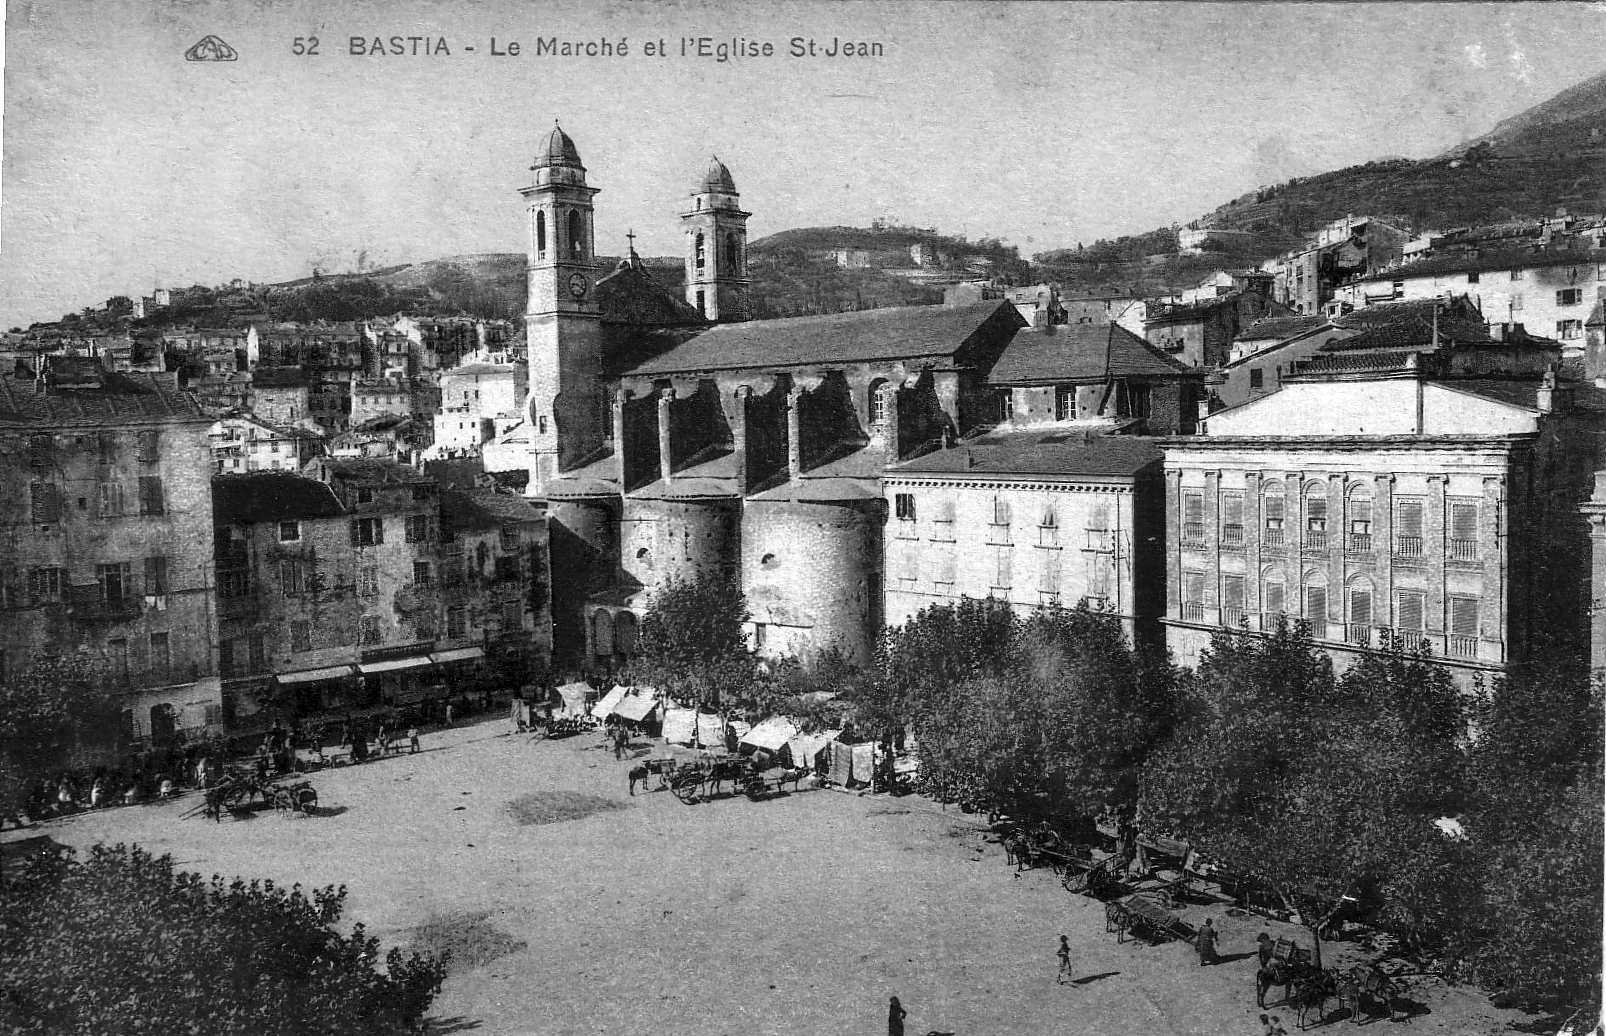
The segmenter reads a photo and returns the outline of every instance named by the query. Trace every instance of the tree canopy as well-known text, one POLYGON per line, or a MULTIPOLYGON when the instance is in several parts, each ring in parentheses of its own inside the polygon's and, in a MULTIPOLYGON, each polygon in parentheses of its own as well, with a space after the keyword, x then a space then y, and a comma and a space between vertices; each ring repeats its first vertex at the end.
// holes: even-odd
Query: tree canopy
POLYGON ((748 647, 743 626, 750 619, 745 597, 735 581, 723 574, 706 574, 689 581, 671 579, 662 584, 651 599, 640 623, 640 653, 635 663, 636 675, 644 682, 662 685, 701 704, 718 704, 739 701, 750 692, 756 673, 756 660, 748 647))
POLYGON ((121 703, 96 659, 84 651, 63 655, 37 655, 29 664, 0 682, 0 815, 11 815, 19 809, 30 785, 97 761, 119 744, 121 703))

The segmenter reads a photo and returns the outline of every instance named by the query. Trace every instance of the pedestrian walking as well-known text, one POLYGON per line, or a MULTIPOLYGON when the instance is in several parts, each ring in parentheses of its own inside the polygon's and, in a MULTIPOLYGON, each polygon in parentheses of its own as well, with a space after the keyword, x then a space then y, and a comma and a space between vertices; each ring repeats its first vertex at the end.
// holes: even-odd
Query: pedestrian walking
POLYGON ((1058 984, 1064 984, 1070 980, 1072 972, 1071 965, 1071 953, 1066 936, 1062 934, 1059 939, 1059 944, 1057 952, 1058 966, 1058 984))
POLYGON ((445 706, 445 725, 448 727, 454 727, 454 704, 449 700, 445 706))
POLYGON ((417 754, 420 750, 420 746, 419 731, 416 725, 409 728, 408 733, 410 754, 417 754))
POLYGON ((1213 927, 1213 920, 1207 918, 1203 926, 1196 935, 1196 948, 1198 953, 1200 966, 1205 966, 1217 962, 1217 953, 1216 949, 1219 932, 1213 927))
POLYGON ((897 996, 891 996, 888 1014, 888 1036, 904 1036, 904 1020, 908 1014, 902 1006, 897 996))

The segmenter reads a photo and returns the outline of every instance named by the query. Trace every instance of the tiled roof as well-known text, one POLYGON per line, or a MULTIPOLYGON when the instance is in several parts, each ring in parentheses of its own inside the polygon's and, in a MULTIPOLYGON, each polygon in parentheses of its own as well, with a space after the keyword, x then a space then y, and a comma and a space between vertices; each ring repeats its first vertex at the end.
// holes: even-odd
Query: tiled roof
POLYGON ((0 428, 113 427, 183 423, 209 423, 213 420, 188 392, 178 389, 170 375, 107 371, 90 381, 74 382, 84 387, 46 387, 32 378, 0 377, 0 428))
POLYGON ((1258 320, 1241 331, 1237 336, 1237 340, 1284 339, 1290 338, 1320 326, 1328 321, 1318 314, 1286 317, 1271 317, 1258 320))
MULTIPOLYGON (((1321 347, 1322 352, 1351 352, 1382 349, 1395 350, 1407 350, 1433 347, 1435 333, 1432 321, 1411 320, 1371 328, 1352 337, 1330 341, 1321 347)), ((1441 346, 1481 345, 1492 341, 1483 323, 1461 320, 1442 320, 1438 322, 1437 336, 1441 346)))
POLYGON ((512 375, 516 372, 516 364, 497 364, 480 362, 468 364, 439 372, 441 378, 471 376, 475 377, 501 374, 512 375))
POLYGON ((1066 325, 1017 334, 989 373, 988 382, 993 385, 1029 385, 1059 383, 1100 383, 1111 377, 1166 378, 1197 376, 1193 371, 1118 324, 1066 325))
POLYGON ((342 515, 345 511, 331 488, 325 483, 290 472, 265 471, 249 473, 214 475, 211 481, 214 523, 221 524, 324 518, 342 515))
POLYGON ((972 478, 993 475, 1027 476, 1069 479, 1080 477, 1129 478, 1162 461, 1162 453, 1154 438, 1095 434, 1086 439, 1081 431, 1059 429, 1051 431, 1008 431, 991 433, 965 445, 932 453, 888 469, 889 479, 904 475, 949 475, 972 478))
POLYGON ((903 307, 718 325, 630 372, 639 375, 661 375, 736 369, 771 368, 827 363, 844 363, 955 355, 968 343, 988 331, 1004 335, 1026 324, 1014 307, 1006 302, 992 300, 960 306, 903 307))
POLYGON ((1370 282, 1389 281, 1444 274, 1456 274, 1525 268, 1606 263, 1606 250, 1536 251, 1521 248, 1483 251, 1475 255, 1469 252, 1430 257, 1374 274, 1361 279, 1370 282))
POLYGON ((395 482, 408 483, 433 481, 424 474, 406 465, 390 460, 370 458, 323 458, 314 459, 308 466, 328 473, 328 478, 368 482, 395 482))
POLYGON ((1436 309, 1442 318, 1447 315, 1470 316, 1476 312, 1462 296, 1448 301, 1438 298, 1431 298, 1381 303, 1358 308, 1332 319, 1336 326, 1361 329, 1413 319, 1431 320, 1436 309))
POLYGON ((308 380, 306 373, 301 367, 295 366, 269 367, 259 366, 252 370, 252 383, 254 388, 298 388, 307 386, 308 380))
POLYGON ((506 524, 536 521, 542 514, 524 497, 511 494, 488 491, 443 490, 440 495, 442 531, 487 531, 497 529, 506 524))
POLYGON ((627 259, 619 264, 616 270, 600 279, 596 285, 597 298, 603 321, 611 323, 653 326, 694 326, 706 323, 695 309, 658 281, 638 262, 627 259))

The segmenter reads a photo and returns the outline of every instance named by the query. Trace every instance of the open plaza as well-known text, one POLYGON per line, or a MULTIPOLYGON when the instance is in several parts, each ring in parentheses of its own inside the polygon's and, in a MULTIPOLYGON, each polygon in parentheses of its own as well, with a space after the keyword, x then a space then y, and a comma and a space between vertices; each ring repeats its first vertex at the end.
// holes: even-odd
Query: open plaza
MULTIPOLYGON (((1016 873, 980 817, 914 795, 859 794, 811 786, 758 801, 732 794, 685 805, 653 779, 651 791, 628 794, 627 771, 660 748, 639 737, 623 762, 597 732, 554 741, 515 732, 502 720, 424 734, 421 751, 315 772, 320 806, 309 816, 265 809, 212 820, 190 813, 199 797, 94 811, 6 834, 7 842, 44 835, 79 849, 127 841, 173 856, 181 870, 350 889, 345 924, 361 923, 386 946, 454 951, 450 973, 430 1012, 430 1032, 653 1034, 828 1034, 884 1032, 888 998, 896 994, 909 1012, 906 1032, 963 1034, 1262 1034, 1254 988, 1256 936, 1263 931, 1309 943, 1304 931, 1220 904, 1179 903, 1179 917, 1194 927, 1210 917, 1221 932, 1219 964, 1203 968, 1190 945, 1118 938, 1106 930, 1104 903, 1066 891, 1047 867, 1016 873), (1070 938, 1073 981, 1057 983, 1059 935, 1070 938)), ((1406 979, 1408 1024, 1413 1034, 1510 1032, 1523 1016, 1495 1010, 1482 995, 1421 975, 1406 979)), ((1348 963, 1357 950, 1344 942, 1324 944, 1329 966, 1348 963)), ((1296 1031, 1293 1008, 1271 1007, 1290 1032, 1296 1031)))

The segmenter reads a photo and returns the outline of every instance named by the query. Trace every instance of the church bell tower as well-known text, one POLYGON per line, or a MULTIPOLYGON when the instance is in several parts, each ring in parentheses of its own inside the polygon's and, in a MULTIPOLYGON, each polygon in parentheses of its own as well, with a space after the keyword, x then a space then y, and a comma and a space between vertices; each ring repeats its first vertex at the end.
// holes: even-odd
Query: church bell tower
POLYGON ((530 238, 527 266, 528 303, 525 315, 529 390, 527 410, 531 442, 529 494, 541 495, 553 477, 586 461, 606 446, 611 422, 601 379, 602 343, 600 313, 595 294, 596 270, 593 246, 593 197, 599 190, 586 185, 586 172, 573 141, 556 124, 534 156, 532 184, 519 190, 525 200, 530 238))
POLYGON ((736 322, 749 319, 746 226, 749 214, 740 208, 738 193, 728 168, 714 156, 707 171, 691 193, 691 208, 681 215, 687 241, 686 265, 687 301, 709 321, 736 322))

